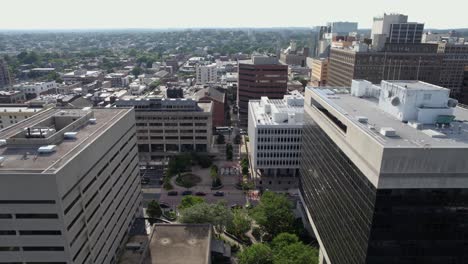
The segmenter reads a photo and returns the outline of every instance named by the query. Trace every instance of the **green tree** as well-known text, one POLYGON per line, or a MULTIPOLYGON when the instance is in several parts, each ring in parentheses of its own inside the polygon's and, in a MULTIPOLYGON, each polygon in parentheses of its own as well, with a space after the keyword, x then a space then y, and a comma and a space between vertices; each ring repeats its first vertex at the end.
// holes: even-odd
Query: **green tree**
POLYGON ((295 218, 292 209, 292 205, 286 196, 269 191, 262 194, 260 199, 260 203, 255 207, 253 211, 252 216, 256 221, 263 229, 266 232, 272 237, 274 237, 279 234, 283 232, 290 232, 294 230, 294 224, 295 218))
POLYGON ((224 135, 220 134, 217 136, 217 144, 223 144, 225 143, 225 139, 224 135))
POLYGON ((274 253, 274 264, 314 264, 318 263, 318 250, 306 245, 299 241, 298 237, 296 235, 287 233, 281 233, 272 240, 271 247, 274 253))
POLYGON ((233 159, 233 148, 231 144, 227 144, 226 147, 226 159, 230 161, 233 159))
POLYGON ((181 202, 178 207, 181 210, 189 208, 197 204, 203 203, 205 202, 203 198, 196 196, 191 195, 187 195, 182 198, 181 202))
POLYGON ((268 245, 262 244, 255 244, 245 249, 241 252, 238 255, 239 264, 272 264, 273 262, 273 253, 271 249, 268 245))
POLYGON ((148 217, 153 218, 157 218, 161 217, 162 213, 162 212, 161 208, 158 202, 154 200, 153 200, 149 202, 148 205, 146 212, 148 216, 148 217))
POLYGON ((136 78, 143 73, 143 69, 141 67, 137 66, 138 67, 134 67, 132 70, 132 73, 135 77, 136 78))
POLYGON ((158 87, 161 83, 161 81, 159 80, 155 81, 152 81, 154 82, 150 83, 149 87, 150 89, 154 89, 158 87))
POLYGON ((238 237, 239 237, 243 236, 246 232, 250 230, 251 226, 251 220, 245 210, 241 209, 237 209, 232 211, 233 217, 232 223, 229 225, 227 227, 228 232, 238 237))
POLYGON ((183 223, 199 223, 197 224, 205 223, 209 223, 218 228, 222 229, 224 227, 232 223, 232 214, 230 210, 226 206, 224 202, 219 202, 214 204, 202 203, 196 204, 188 208, 181 210, 180 213, 181 216, 180 221, 183 223))
POLYGON ((180 173, 189 170, 192 162, 192 156, 189 154, 185 154, 181 155, 175 156, 171 158, 168 164, 168 168, 167 173, 170 176, 172 176, 180 173))

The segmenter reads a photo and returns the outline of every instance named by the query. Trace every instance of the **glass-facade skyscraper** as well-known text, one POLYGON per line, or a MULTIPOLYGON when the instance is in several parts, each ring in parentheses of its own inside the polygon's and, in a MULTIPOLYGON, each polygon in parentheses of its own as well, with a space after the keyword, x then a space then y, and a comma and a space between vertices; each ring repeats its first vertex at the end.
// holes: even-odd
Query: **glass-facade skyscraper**
MULTIPOLYGON (((305 110, 301 167, 301 196, 321 248, 322 262, 335 264, 388 263, 468 263, 468 169, 466 165, 468 148, 464 132, 459 133, 452 127, 465 126, 464 122, 442 126, 438 124, 425 124, 423 129, 412 128, 405 120, 399 121, 380 108, 375 98, 362 98, 350 95, 349 91, 326 89, 308 89, 305 96, 305 110), (439 138, 425 135, 425 130, 440 132, 439 138), (382 128, 396 134, 384 134, 382 128)), ((468 110, 456 108, 453 115, 456 119, 468 117, 468 110)), ((424 83, 410 82, 405 89, 427 89, 424 83)), ((409 94, 400 102, 409 101, 409 94)), ((378 92, 385 93, 383 88, 378 92)))

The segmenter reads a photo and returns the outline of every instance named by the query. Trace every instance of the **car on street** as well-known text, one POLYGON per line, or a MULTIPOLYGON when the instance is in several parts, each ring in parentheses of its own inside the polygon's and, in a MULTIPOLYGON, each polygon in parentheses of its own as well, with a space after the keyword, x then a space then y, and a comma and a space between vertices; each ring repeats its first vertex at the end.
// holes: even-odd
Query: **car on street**
POLYGON ((193 192, 191 191, 187 191, 189 190, 182 192, 183 197, 184 196, 188 195, 192 195, 193 192))
POLYGON ((202 192, 196 192, 195 195, 198 196, 206 196, 206 193, 202 192))
POLYGON ((176 191, 169 191, 168 194, 168 196, 177 196, 178 194, 178 192, 176 191))
POLYGON ((143 177, 141 180, 141 184, 144 184, 145 185, 150 183, 150 179, 146 177, 143 177))
POLYGON ((217 191, 212 195, 217 196, 224 196, 224 192, 221 191, 217 191))

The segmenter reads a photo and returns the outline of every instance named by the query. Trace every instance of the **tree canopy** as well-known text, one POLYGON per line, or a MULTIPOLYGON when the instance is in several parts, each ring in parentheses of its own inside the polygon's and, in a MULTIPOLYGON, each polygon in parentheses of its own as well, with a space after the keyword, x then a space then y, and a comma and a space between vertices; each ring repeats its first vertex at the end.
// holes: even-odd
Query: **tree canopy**
POLYGON ((268 245, 264 244, 255 244, 245 249, 241 252, 238 255, 239 264, 272 264, 273 262, 273 253, 271 249, 268 245))
POLYGON ((318 249, 306 245, 299 241, 298 237, 296 235, 287 233, 282 233, 275 237, 270 245, 262 243, 263 244, 254 244, 238 254, 239 264, 255 264, 259 263, 272 264, 318 264, 318 249))
POLYGON ((228 225, 232 222, 232 214, 230 210, 226 206, 223 202, 219 202, 214 204, 203 203, 199 203, 180 211, 181 216, 180 221, 183 223, 199 223, 197 224, 205 223, 209 223, 216 227, 220 228, 224 227, 228 225))
POLYGON ((292 206, 291 202, 287 198, 287 197, 281 194, 277 194, 273 192, 267 191, 260 197, 260 202, 254 209, 252 216, 261 227, 266 232, 272 237, 274 237, 279 234, 283 232, 292 232, 294 229, 294 223, 295 219, 292 210, 292 206))
POLYGON ((149 202, 148 205, 146 212, 148 216, 148 217, 153 218, 157 218, 161 217, 162 213, 162 211, 158 202, 154 200, 153 200, 149 202))
POLYGON ((189 208, 197 204, 203 203, 205 202, 203 198, 197 196, 189 195, 188 195, 183 197, 179 206, 177 207, 181 210, 189 208))
POLYGON ((235 209, 237 210, 233 210, 232 215, 233 213, 233 219, 231 223, 227 226, 227 231, 232 234, 238 237, 239 237, 243 236, 246 232, 250 230, 251 226, 251 220, 245 210, 241 209, 235 209))

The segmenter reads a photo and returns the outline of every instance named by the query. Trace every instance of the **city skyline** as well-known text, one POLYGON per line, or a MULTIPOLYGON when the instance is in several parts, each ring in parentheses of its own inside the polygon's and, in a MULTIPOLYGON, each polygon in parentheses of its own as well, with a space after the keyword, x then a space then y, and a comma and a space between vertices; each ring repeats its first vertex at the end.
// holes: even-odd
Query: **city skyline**
POLYGON ((426 23, 425 28, 442 29, 461 28, 468 27, 460 18, 468 4, 460 0, 452 0, 450 4, 431 7, 421 0, 408 2, 402 0, 392 1, 388 0, 380 1, 363 0, 358 3, 349 1, 333 1, 333 6, 319 5, 309 1, 297 1, 290 9, 310 10, 303 14, 296 12, 285 12, 284 5, 274 5, 270 2, 263 0, 253 2, 245 0, 238 1, 224 11, 213 12, 220 3, 213 0, 204 0, 196 2, 187 2, 182 5, 178 2, 149 2, 142 0, 133 1, 130 7, 128 2, 120 1, 98 1, 84 0, 71 6, 57 0, 47 0, 39 2, 27 1, 28 8, 24 9, 26 1, 9 1, 1 5, 4 10, 10 10, 16 12, 5 12, 0 18, 0 30, 75 29, 133 29, 200 28, 226 28, 249 27, 257 28, 282 27, 311 27, 324 24, 331 21, 354 21, 359 23, 359 28, 371 28, 372 18, 387 13, 402 13, 410 16, 411 20, 426 23), (333 8, 333 12, 327 12, 328 8, 333 8), (357 10, 350 14, 349 10, 357 10), (19 9, 22 15, 18 16, 19 9), (450 16, 444 15, 450 12, 450 16))

